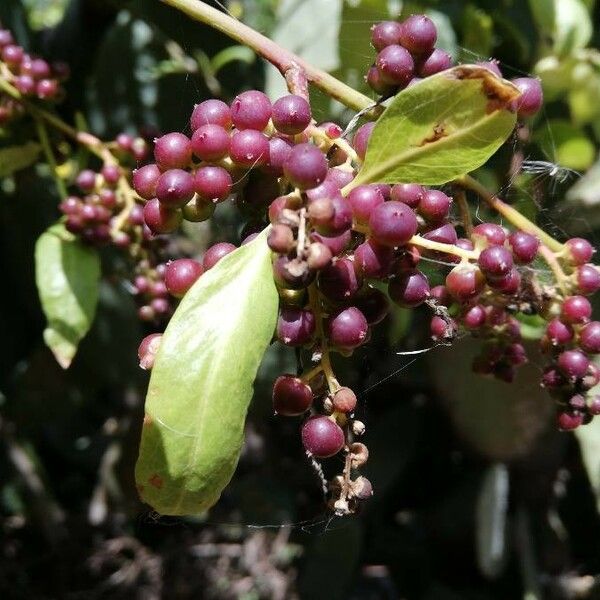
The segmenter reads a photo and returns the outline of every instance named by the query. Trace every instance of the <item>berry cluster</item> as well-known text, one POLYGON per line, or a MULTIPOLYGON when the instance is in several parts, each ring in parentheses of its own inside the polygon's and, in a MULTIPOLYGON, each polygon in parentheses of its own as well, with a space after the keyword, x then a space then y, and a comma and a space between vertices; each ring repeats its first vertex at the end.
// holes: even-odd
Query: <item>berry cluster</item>
MULTIPOLYGON (((413 15, 402 21, 382 21, 371 28, 371 44, 377 52, 374 64, 370 67, 365 78, 369 86, 379 95, 386 98, 428 77, 454 66, 450 54, 435 46, 437 39, 437 29, 432 20, 424 15, 413 15)), ((538 79, 526 77, 519 77, 511 81, 520 90, 521 96, 514 106, 520 117, 529 117, 538 112, 541 107, 543 99, 542 88, 538 79)), ((491 71, 499 77, 503 76, 496 59, 477 63, 491 71)))
MULTIPOLYGON (((155 140, 154 161, 133 171, 133 186, 145 203, 142 216, 152 233, 174 232, 183 219, 200 222, 211 217, 218 205, 230 198, 248 220, 246 243, 268 225, 268 244, 273 253, 273 275, 281 297, 275 336, 281 344, 297 349, 303 366, 297 374, 283 374, 275 380, 272 397, 276 414, 289 417, 306 416, 301 428, 302 444, 313 461, 344 454, 344 470, 328 482, 331 508, 338 514, 352 513, 372 492, 370 482, 358 473, 368 458, 368 448, 358 440, 366 426, 355 418, 357 395, 336 380, 331 354, 349 355, 370 338, 371 328, 385 319, 392 303, 407 309, 422 307, 431 314, 431 335, 436 342, 448 344, 462 331, 485 340, 484 349, 473 365, 476 371, 512 382, 517 367, 528 360, 518 315, 537 314, 550 321, 552 332, 560 326, 571 335, 556 343, 556 333, 542 343, 556 364, 554 384, 543 381, 560 399, 561 413, 582 421, 593 412, 594 400, 578 400, 597 376, 585 353, 599 352, 600 323, 590 322, 588 295, 600 288, 600 272, 590 263, 591 246, 583 250, 581 241, 571 239, 560 253, 552 253, 532 232, 506 229, 492 222, 472 227, 464 189, 434 189, 411 183, 357 185, 354 179, 365 157, 374 122, 361 125, 349 143, 336 123, 315 124, 308 101, 297 95, 285 96, 273 103, 259 90, 239 94, 229 106, 220 100, 208 100, 194 107, 190 122, 192 134, 169 133, 155 140), (419 267, 422 260, 433 264, 446 283, 432 286, 427 275, 419 267), (541 258, 551 262, 556 276, 551 282, 537 265, 541 258), (455 209, 455 194, 461 194, 460 210, 455 209), (557 297, 563 306, 556 316, 557 297)), ((402 23, 385 22, 373 28, 373 43, 380 53, 371 78, 383 82, 378 92, 387 94, 450 65, 449 56, 434 48, 437 32, 428 17, 414 16, 402 23)), ((182 258, 166 265, 163 288, 178 299, 221 257, 236 247, 222 242, 208 249, 201 262, 182 258)), ((529 116, 541 108, 542 96, 538 81, 527 78, 513 82, 524 92, 514 108, 520 116, 529 116)), ((160 338, 148 337, 140 345, 140 364, 150 369, 160 338)), ((500 74, 495 62, 483 65, 500 74)))
MULTIPOLYGON (((10 30, 0 28, 0 77, 13 86, 22 96, 36 98, 40 100, 53 102, 60 99, 63 92, 60 83, 69 77, 69 66, 62 62, 57 62, 50 64, 45 60, 27 53, 20 45, 16 44, 13 36, 10 30)), ((24 111, 22 104, 16 99, 5 92, 0 92, 0 126, 21 115, 24 111)))

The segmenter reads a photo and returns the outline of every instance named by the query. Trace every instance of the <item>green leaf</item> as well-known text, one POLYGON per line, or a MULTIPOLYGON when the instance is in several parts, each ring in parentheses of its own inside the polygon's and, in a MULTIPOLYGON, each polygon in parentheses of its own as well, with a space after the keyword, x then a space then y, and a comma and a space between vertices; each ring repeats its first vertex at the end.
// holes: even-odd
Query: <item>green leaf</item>
POLYGON ((596 508, 600 514, 600 419, 594 419, 592 422, 575 430, 575 436, 577 437, 580 447, 582 459, 588 476, 589 481, 596 498, 596 508))
POLYGON ((78 241, 76 237, 66 231, 62 224, 55 224, 42 234, 36 243, 35 253, 36 282, 41 302, 48 324, 44 332, 44 339, 62 368, 68 368, 75 355, 79 343, 87 333, 93 321, 97 304, 100 273, 100 260, 96 251, 78 241))
POLYGON ((542 34, 548 37, 553 41, 552 50, 555 54, 564 56, 572 53, 576 50, 583 48, 589 43, 593 32, 591 18, 585 3, 580 0, 530 0, 529 4, 534 18, 542 34))
POLYGON ((153 368, 146 400, 146 413, 135 477, 141 498, 160 513, 173 515, 196 514, 204 511, 214 504, 233 475, 242 446, 245 416, 252 394, 252 385, 264 353, 272 337, 277 316, 278 296, 272 277, 271 252, 266 245, 266 231, 253 242, 236 250, 203 275, 184 297, 165 331, 153 368))
POLYGON ((514 128, 516 116, 507 108, 520 94, 512 84, 497 77, 485 68, 465 65, 453 68, 428 78, 398 94, 377 122, 370 140, 364 164, 351 186, 376 182, 382 183, 413 182, 432 185, 441 185, 480 167, 506 140, 514 128))
POLYGON ((0 178, 6 177, 16 172, 32 165, 37 159, 41 151, 41 147, 38 143, 30 141, 22 145, 0 148, 0 178))
POLYGON ((469 3, 464 9, 462 17, 464 34, 463 35, 462 46, 469 49, 469 53, 474 53, 480 56, 489 56, 492 50, 494 29, 492 17, 486 12, 469 3))

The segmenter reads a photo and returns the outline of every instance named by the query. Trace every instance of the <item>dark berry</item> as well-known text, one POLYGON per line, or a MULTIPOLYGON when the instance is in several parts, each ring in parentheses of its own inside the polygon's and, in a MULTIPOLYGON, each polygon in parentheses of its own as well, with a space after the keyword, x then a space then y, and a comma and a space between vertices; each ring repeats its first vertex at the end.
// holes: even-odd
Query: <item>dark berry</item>
POLYGON ((297 416, 302 414, 310 408, 313 400, 313 394, 311 388, 299 378, 292 375, 286 374, 278 377, 274 382, 272 396, 274 410, 277 414, 285 416, 297 416))
POLYGON ((192 259, 184 258, 170 262, 167 266, 165 274, 165 285, 170 294, 179 298, 183 297, 196 281, 203 274, 203 269, 201 263, 192 259))
POLYGON ((205 271, 211 268, 221 259, 228 254, 236 250, 236 246, 230 243, 222 242, 209 247, 204 255, 202 264, 205 271))
POLYGON ((321 183, 326 177, 328 168, 326 159, 322 152, 314 145, 307 143, 303 143, 294 147, 283 166, 285 176, 293 185, 302 189, 306 189, 313 188, 321 183))
POLYGON ((315 331, 316 325, 315 316, 311 310, 289 307, 283 307, 278 318, 276 331, 279 341, 288 346, 301 346, 306 344, 311 341, 315 331))
POLYGON ((271 117, 272 107, 269 98, 262 92, 255 90, 251 90, 239 94, 233 101, 231 105, 231 116, 234 126, 239 130, 251 129, 252 130, 262 131, 267 125, 271 117))
POLYGON ((192 151, 191 143, 188 137, 181 133, 173 132, 165 135, 155 140, 154 153, 155 160, 162 171, 170 169, 182 169, 186 167, 191 163, 192 151))
POLYGON ((322 416, 313 416, 304 423, 301 434, 303 446, 308 453, 318 458, 326 458, 336 454, 344 447, 344 434, 341 428, 333 420, 328 417, 322 416))
POLYGON ((192 131, 194 131, 203 125, 210 124, 218 125, 228 130, 232 125, 230 109, 225 102, 217 99, 209 99, 195 106, 191 116, 190 123, 192 131))
POLYGON ((340 348, 351 349, 361 345, 366 340, 368 331, 368 324, 366 318, 358 308, 354 307, 350 307, 341 310, 333 314, 329 320, 327 326, 327 331, 331 344, 340 348))
POLYGON ((388 287, 388 294, 393 301, 400 306, 406 308, 412 308, 420 305, 430 296, 430 287, 427 277, 418 270, 414 269, 402 272, 391 281, 388 287))
POLYGON ((166 171, 159 177, 156 186, 156 196, 161 203, 169 207, 181 207, 189 202, 192 198, 194 194, 194 178, 190 173, 182 169, 173 168, 166 171))
POLYGON ((389 201, 375 207, 371 213, 369 221, 369 225, 373 238, 379 243, 388 246, 394 247, 404 245, 416 233, 418 226, 416 217, 412 209, 404 203, 395 201, 389 201))
POLYGON ((273 104, 272 111, 272 116, 273 124, 277 130, 285 134, 293 135, 301 133, 311 123, 311 111, 309 103, 303 97, 296 95, 289 95, 281 97, 273 104))
POLYGON ((437 30, 435 25, 431 19, 424 15, 412 15, 402 23, 400 42, 404 48, 414 54, 423 54, 432 51, 435 45, 437 38, 437 30))

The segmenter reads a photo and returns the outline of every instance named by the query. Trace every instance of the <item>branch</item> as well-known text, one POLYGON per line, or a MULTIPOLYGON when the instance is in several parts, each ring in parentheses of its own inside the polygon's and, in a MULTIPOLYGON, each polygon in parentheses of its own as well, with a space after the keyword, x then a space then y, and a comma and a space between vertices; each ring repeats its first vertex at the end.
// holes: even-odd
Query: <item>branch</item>
POLYGON ((348 86, 334 77, 310 64, 291 52, 283 48, 273 41, 234 18, 198 0, 160 0, 163 2, 183 12, 192 18, 210 26, 253 50, 276 67, 289 84, 289 71, 301 69, 305 73, 308 80, 318 88, 351 109, 358 111, 362 110, 372 105, 373 101, 368 97, 348 86))

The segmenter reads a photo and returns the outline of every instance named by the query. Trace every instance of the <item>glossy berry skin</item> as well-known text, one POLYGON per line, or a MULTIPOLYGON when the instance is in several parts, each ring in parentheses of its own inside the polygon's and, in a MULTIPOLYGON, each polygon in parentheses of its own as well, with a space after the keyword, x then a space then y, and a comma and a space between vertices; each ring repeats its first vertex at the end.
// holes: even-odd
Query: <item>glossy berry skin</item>
POLYGON ((369 122, 362 125, 356 132, 353 138, 352 144, 354 149, 357 153, 360 159, 364 160, 367 152, 367 148, 370 137, 375 126, 375 122, 369 122))
POLYGON ((155 140, 154 151, 155 162, 158 164, 162 171, 178 168, 182 169, 186 167, 190 164, 192 156, 192 150, 191 143, 188 137, 181 133, 173 132, 165 135, 155 140))
POLYGON ((328 248, 333 256, 336 256, 342 253, 349 245, 351 241, 351 232, 348 230, 341 234, 336 236, 326 236, 313 231, 310 235, 310 240, 322 243, 328 248))
POLYGON ((358 308, 354 307, 348 307, 337 312, 332 315, 327 325, 328 336, 332 345, 340 348, 351 349, 360 346, 366 339, 368 331, 368 324, 366 318, 358 308))
POLYGON ((586 240, 582 238, 571 238, 565 242, 566 249, 572 264, 578 266, 588 263, 591 259, 594 252, 594 247, 586 240))
POLYGON ((148 201, 145 205, 143 210, 144 222, 153 233, 158 234, 171 233, 180 225, 182 218, 181 211, 167 207, 155 198, 148 201))
POLYGON ((308 189, 313 188, 323 182, 327 174, 328 167, 326 158, 320 150, 312 144, 306 143, 302 143, 293 147, 291 152, 283 166, 284 174, 291 184, 301 189, 308 189))
POLYGON ((402 202, 414 209, 418 207, 426 191, 423 187, 417 184, 394 184, 391 189, 391 200, 402 202))
POLYGON ((191 130, 194 131, 203 125, 210 124, 218 125, 228 130, 230 129, 232 124, 230 107, 224 102, 217 99, 209 99, 195 106, 190 119, 191 130))
POLYGON ((178 298, 182 298, 202 274, 204 270, 200 262, 187 258, 183 258, 170 262, 167 266, 164 280, 166 287, 170 294, 178 298))
POLYGON ((451 270, 446 279, 446 287, 450 295, 456 300, 460 302, 464 302, 477 297, 484 287, 484 278, 480 270, 472 265, 460 265, 451 270))
POLYGON ((561 310, 561 317, 564 322, 574 324, 581 324, 587 322, 591 316, 592 312, 592 307, 589 301, 584 296, 571 296, 564 301, 561 310))
POLYGON ((435 45, 437 38, 437 30, 435 25, 431 19, 424 15, 412 15, 402 23, 400 42, 407 50, 414 54, 423 54, 432 51, 435 45))
POLYGON ((473 234, 483 237, 489 245, 495 245, 502 246, 505 242, 507 238, 506 233, 502 227, 494 223, 481 223, 473 228, 473 234))
POLYGON ((274 410, 277 414, 285 416, 297 416, 301 415, 309 409, 312 404, 313 398, 313 394, 311 388, 299 378, 288 373, 277 378, 274 382, 272 396, 274 410))
POLYGON ((82 191, 86 192, 90 192, 95 188, 96 182, 96 173, 89 169, 82 170, 77 176, 75 183, 82 191))
POLYGON ((428 240, 451 245, 457 244, 458 238, 456 230, 453 225, 449 223, 444 224, 430 229, 425 232, 422 237, 428 240))
POLYGON ((552 346, 562 346, 570 342, 574 336, 573 328, 568 324, 564 323, 558 319, 554 319, 548 323, 546 330, 546 338, 552 346))
POLYGON ((406 86, 414 75, 414 62, 410 53, 403 47, 399 45, 392 45, 386 47, 379 52, 376 58, 376 66, 381 75, 381 79, 385 84, 400 86, 406 86))
POLYGON ((155 164, 149 164, 134 170, 132 180, 134 189, 141 198, 148 200, 156 196, 156 185, 161 174, 159 167, 155 164))
POLYGON ((357 402, 357 398, 354 392, 349 387, 341 387, 333 394, 332 401, 334 410, 345 413, 351 413, 355 410, 357 402))
POLYGON ((519 264, 528 264, 532 262, 536 256, 540 245, 540 242, 538 238, 528 233, 520 231, 516 231, 511 233, 508 239, 513 255, 515 262, 519 264))
POLYGON ((452 199, 442 192, 441 191, 432 189, 425 192, 418 208, 419 214, 428 221, 436 223, 445 219, 448 215, 452 199))
POLYGON ((383 21, 372 26, 371 31, 371 42, 376 51, 380 51, 384 48, 388 46, 400 43, 400 38, 402 30, 402 25, 396 21, 383 21))
POLYGON ((534 115, 541 109, 543 102, 543 92, 541 83, 538 79, 526 77, 513 79, 512 83, 518 88, 521 93, 521 97, 515 101, 516 109, 519 117, 529 117, 534 115))
POLYGON ((401 246, 408 242, 412 236, 417 232, 418 224, 415 214, 412 209, 402 202, 392 201, 388 201, 375 207, 371 213, 369 220, 369 226, 373 239, 380 244, 392 247, 401 246))
POLYGON ((228 254, 236 250, 236 246, 230 243, 222 242, 209 247, 204 255, 202 264, 205 271, 211 268, 221 259, 228 254))
POLYGON ((577 268, 576 273, 577 288, 580 293, 586 295, 591 295, 600 290, 600 271, 594 264, 584 264, 577 268))
POLYGON ((581 352, 577 350, 568 350, 561 353, 558 358, 557 363, 559 369, 564 375, 571 379, 578 379, 584 377, 586 374, 590 363, 588 358, 581 352))
POLYGON ((191 139, 191 144, 192 150, 195 156, 202 160, 211 161, 219 160, 228 154, 230 142, 230 135, 223 127, 213 124, 208 124, 198 127, 194 132, 191 139))
POLYGON ((324 295, 331 300, 340 302, 351 298, 357 293, 361 286, 361 282, 354 268, 353 262, 346 258, 342 258, 327 266, 319 275, 319 288, 324 295))
POLYGON ((283 165, 290 155, 293 146, 287 141, 279 137, 272 137, 269 141, 269 149, 268 158, 265 166, 265 170, 278 176, 283 175, 283 165))
POLYGON ((344 447, 344 434, 339 425, 329 418, 324 416, 313 416, 305 422, 302 428, 301 436, 303 445, 306 451, 317 458, 325 458, 330 457, 338 453, 344 447))
POLYGON ((430 286, 427 278, 423 273, 415 269, 404 271, 397 275, 390 283, 388 287, 388 294, 393 301, 400 306, 406 308, 413 308, 422 304, 430 296, 430 286))
POLYGON ((232 183, 231 176, 227 170, 218 166, 205 166, 198 169, 194 176, 194 190, 203 201, 217 203, 223 201, 228 197, 231 191, 232 183))
POLYGON ((194 179, 192 175, 183 169, 169 169, 162 174, 159 178, 156 185, 156 196, 162 204, 168 207, 181 207, 189 202, 192 198, 194 194, 194 179))
POLYGON ((481 252, 479 258, 479 266, 482 272, 491 280, 505 277, 509 274, 513 266, 513 260, 511 252, 502 246, 490 246, 481 252))
POLYGON ((579 345, 582 350, 591 354, 596 354, 600 353, 600 321, 592 321, 583 327, 579 333, 579 345))
POLYGON ((452 60, 449 54, 440 48, 436 48, 427 58, 418 64, 417 74, 421 77, 427 77, 448 69, 452 66, 452 60))
POLYGON ((277 130, 284 134, 293 135, 301 133, 311 123, 311 111, 309 103, 301 96, 290 94, 280 98, 273 104, 272 111, 272 118, 273 124, 277 130))
POLYGON ((138 348, 138 358, 140 367, 145 370, 149 370, 153 367, 156 354, 158 351, 162 337, 162 334, 154 333, 145 337, 141 342, 138 348))
POLYGON ((285 345, 294 347, 304 345, 311 341, 315 332, 316 326, 315 316, 311 310, 289 307, 283 307, 278 318, 276 330, 279 341, 285 345))
POLYGON ((388 246, 384 246, 371 239, 367 239, 354 250, 354 268, 359 276, 367 278, 378 279, 385 277, 390 273, 394 259, 394 250, 388 246))
POLYGON ((249 168, 263 165, 267 163, 269 155, 269 142, 266 136, 258 131, 251 129, 247 129, 236 133, 232 136, 230 144, 230 156, 234 163, 240 166, 249 168))
POLYGON ((516 294, 519 290, 521 285, 521 276, 517 269, 513 268, 504 276, 490 279, 489 282, 490 287, 508 296, 516 294))
POLYGON ((375 207, 384 202, 384 198, 381 192, 376 186, 366 185, 360 185, 355 188, 348 194, 347 199, 352 208, 352 212, 357 223, 367 225, 372 211, 375 207))
POLYGON ((239 130, 250 129, 260 131, 266 128, 272 113, 272 106, 268 97, 262 92, 255 90, 251 90, 239 94, 233 101, 231 105, 231 115, 234 126, 239 130))

